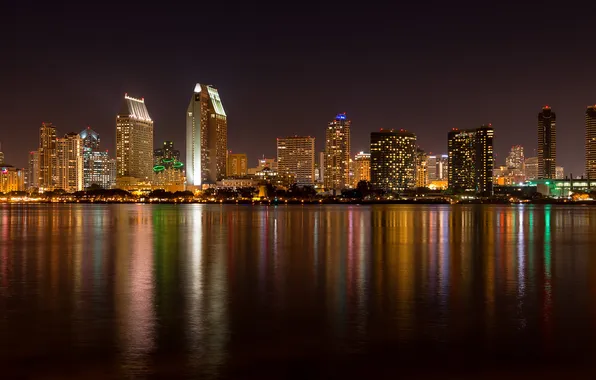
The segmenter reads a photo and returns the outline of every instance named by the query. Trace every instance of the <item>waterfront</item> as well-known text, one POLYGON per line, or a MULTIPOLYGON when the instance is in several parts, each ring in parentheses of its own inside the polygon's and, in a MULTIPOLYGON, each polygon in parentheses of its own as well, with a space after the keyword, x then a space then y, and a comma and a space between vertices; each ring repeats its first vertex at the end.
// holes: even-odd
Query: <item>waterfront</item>
POLYGON ((42 204, 38 205, 0 205, 0 363, 5 374, 16 375, 99 378, 142 377, 263 378, 366 375, 391 378, 404 374, 454 376, 464 373, 484 374, 496 368, 503 373, 569 371, 590 371, 596 336, 596 208, 576 206, 422 205, 312 205, 306 206, 87 204, 42 204))

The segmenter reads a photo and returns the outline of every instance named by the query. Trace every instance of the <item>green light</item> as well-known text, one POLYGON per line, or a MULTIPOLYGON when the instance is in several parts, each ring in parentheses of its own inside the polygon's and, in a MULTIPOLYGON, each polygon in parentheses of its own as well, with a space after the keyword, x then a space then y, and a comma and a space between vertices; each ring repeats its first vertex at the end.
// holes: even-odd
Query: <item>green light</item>
POLYGON ((165 170, 165 167, 161 165, 157 165, 153 167, 153 169, 155 172, 159 172, 165 170))
POLYGON ((174 168, 179 168, 183 167, 183 163, 179 162, 175 162, 173 165, 174 168))
POLYGON ((163 164, 164 163, 168 163, 173 161, 173 159, 169 159, 163 158, 165 159, 162 159, 163 164))
POLYGON ((547 185, 549 185, 551 183, 547 181, 547 182, 544 183, 547 185))

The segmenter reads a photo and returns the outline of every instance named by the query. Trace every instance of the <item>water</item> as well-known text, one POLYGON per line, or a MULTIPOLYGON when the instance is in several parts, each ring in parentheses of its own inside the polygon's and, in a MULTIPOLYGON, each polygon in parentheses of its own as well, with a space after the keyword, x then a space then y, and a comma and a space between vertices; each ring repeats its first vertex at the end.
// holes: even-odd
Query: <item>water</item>
POLYGON ((99 205, 0 205, 0 367, 4 376, 39 378, 316 378, 320 377, 413 378, 473 378, 493 373, 503 376, 594 374, 591 360, 596 350, 596 208, 541 206, 426 206, 400 205, 365 206, 99 205))

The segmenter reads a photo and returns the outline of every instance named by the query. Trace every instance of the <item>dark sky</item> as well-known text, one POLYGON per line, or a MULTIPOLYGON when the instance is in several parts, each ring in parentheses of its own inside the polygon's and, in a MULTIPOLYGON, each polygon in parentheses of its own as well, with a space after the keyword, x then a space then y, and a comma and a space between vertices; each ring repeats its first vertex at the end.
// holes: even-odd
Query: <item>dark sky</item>
POLYGON ((530 157, 536 147, 536 117, 542 106, 548 103, 557 113, 558 143, 558 164, 577 175, 583 172, 584 107, 596 103, 596 38, 595 5, 525 5, 496 2, 406 2, 387 5, 364 2, 327 4, 288 1, 265 4, 246 2, 241 5, 219 1, 168 2, 122 2, 106 5, 96 2, 61 3, 20 0, 9 6, 1 26, 0 53, 0 135, 7 162, 25 167, 27 152, 36 148, 41 121, 57 124, 59 134, 81 130, 89 123, 101 136, 103 148, 114 151, 115 117, 124 93, 144 98, 155 125, 155 144, 170 138, 184 153, 185 113, 195 82, 213 84, 218 88, 228 116, 229 150, 248 153, 251 167, 260 155, 275 156, 275 137, 293 134, 311 135, 317 137, 317 149, 322 150, 326 123, 339 112, 347 112, 353 126, 352 151, 368 150, 370 132, 382 128, 406 128, 416 133, 422 149, 435 153, 446 153, 446 136, 451 127, 472 128, 491 121, 495 129, 495 146, 500 164, 512 144, 522 144, 530 157))

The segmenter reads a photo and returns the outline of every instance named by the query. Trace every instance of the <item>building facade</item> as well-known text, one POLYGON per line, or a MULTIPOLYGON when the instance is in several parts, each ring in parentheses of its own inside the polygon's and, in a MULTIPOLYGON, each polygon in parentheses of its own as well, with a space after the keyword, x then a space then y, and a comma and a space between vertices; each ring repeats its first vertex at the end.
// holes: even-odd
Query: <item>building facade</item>
POLYGON ((534 180, 538 179, 539 172, 538 163, 538 157, 530 157, 526 159, 524 165, 525 169, 525 179, 528 180, 534 180))
POLYGON ((345 112, 337 115, 335 119, 328 124, 326 132, 325 155, 324 186, 326 190, 338 191, 347 187, 350 185, 350 166, 349 168, 351 142, 350 137, 351 121, 347 119, 345 112))
POLYGON ((596 105, 592 106, 588 106, 585 113, 585 174, 588 179, 596 179, 596 105))
POLYGON ((85 189, 97 186, 103 189, 112 189, 116 187, 116 159, 110 158, 107 151, 84 151, 84 187, 85 189))
POLYGON ((149 114, 143 98, 141 99, 136 99, 125 94, 121 109, 116 118, 116 149, 117 171, 117 182, 121 181, 125 183, 137 181, 140 182, 150 182, 153 174, 152 170, 153 164, 153 140, 154 130, 153 122, 149 114))
POLYGON ((62 138, 56 138, 56 163, 55 170, 57 179, 55 184, 55 188, 64 190, 68 192, 83 191, 83 141, 77 133, 68 133, 62 138))
POLYGON ((6 193, 25 190, 24 183, 24 178, 25 174, 23 170, 16 168, 11 165, 4 165, 0 167, 0 193, 6 194, 6 193))
POLYGON ((425 187, 429 184, 428 167, 428 155, 421 149, 417 147, 416 154, 416 162, 415 187, 425 187))
POLYGON ((548 105, 543 107, 541 112, 538 115, 538 179, 555 179, 556 175, 556 114, 548 105))
POLYGON ((40 192, 48 191, 54 189, 55 181, 55 176, 54 169, 56 162, 56 128, 50 123, 42 123, 40 129, 39 150, 38 148, 39 156, 39 188, 40 192))
POLYGON ((475 144, 476 130, 464 130, 454 129, 448 133, 448 188, 455 192, 472 192, 476 190, 475 179, 475 164, 476 146, 475 144))
POLYGON ((494 157, 493 147, 494 131, 490 124, 473 130, 461 130, 455 129, 449 132, 448 137, 448 187, 454 192, 473 192, 480 195, 489 196, 493 194, 494 157))
POLYGON ((354 156, 354 160, 353 161, 354 165, 354 170, 353 187, 357 186, 358 182, 363 181, 370 182, 371 178, 370 173, 370 169, 371 157, 370 153, 360 152, 354 156))
POLYGON ((291 174, 295 177, 297 185, 314 185, 315 181, 315 138, 307 136, 291 136, 283 138, 277 138, 277 168, 278 172, 286 175, 291 174))
POLYGON ((477 129, 475 135, 475 146, 476 150, 475 159, 475 187, 476 193, 485 196, 492 196, 493 191, 494 154, 493 149, 494 131, 491 125, 484 125, 477 129))
POLYGON ((204 184, 214 184, 225 177, 227 161, 227 117, 217 89, 211 86, 202 84, 196 84, 194 91, 187 110, 186 119, 186 175, 188 185, 197 186, 204 184))
POLYGON ((237 177, 246 176, 248 172, 247 161, 247 155, 243 153, 228 153, 227 174, 228 177, 237 177))
POLYGON ((39 187, 40 174, 39 159, 39 151, 30 151, 28 159, 28 173, 27 177, 28 181, 27 186, 27 190, 37 190, 39 187))
POLYGON ((524 148, 520 145, 513 145, 506 159, 506 164, 507 168, 515 170, 523 173, 525 160, 524 152, 524 148))
POLYGON ((370 167, 371 183, 373 187, 387 191, 401 191, 415 187, 416 151, 416 135, 410 132, 403 130, 382 130, 378 132, 371 133, 370 150, 370 167))

